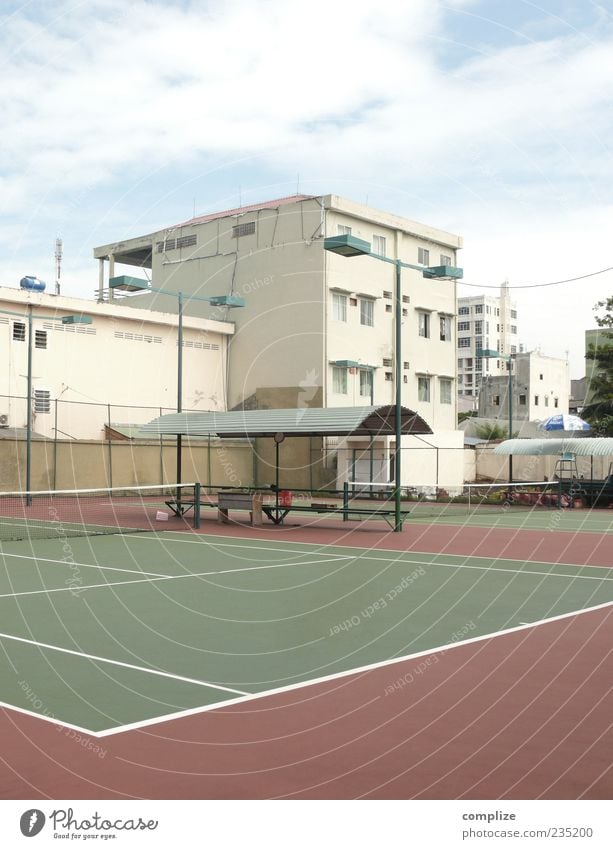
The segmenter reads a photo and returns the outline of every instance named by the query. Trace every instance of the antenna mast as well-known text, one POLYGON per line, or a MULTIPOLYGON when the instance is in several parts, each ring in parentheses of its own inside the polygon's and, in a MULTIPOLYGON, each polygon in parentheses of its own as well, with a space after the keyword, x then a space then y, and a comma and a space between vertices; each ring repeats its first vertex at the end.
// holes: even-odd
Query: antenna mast
POLYGON ((62 239, 58 237, 55 241, 55 294, 60 296, 61 263, 62 265, 63 251, 63 244, 62 239))

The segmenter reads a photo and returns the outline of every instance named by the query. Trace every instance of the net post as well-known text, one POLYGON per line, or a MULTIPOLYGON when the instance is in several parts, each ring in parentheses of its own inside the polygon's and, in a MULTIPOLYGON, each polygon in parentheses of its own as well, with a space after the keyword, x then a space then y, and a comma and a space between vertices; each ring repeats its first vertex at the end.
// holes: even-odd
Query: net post
POLYGON ((194 486, 194 521, 193 525, 195 529, 199 529, 201 525, 201 484, 197 481, 194 486))
POLYGON ((344 481, 343 486, 343 521, 348 521, 349 494, 349 485, 348 481, 344 481))

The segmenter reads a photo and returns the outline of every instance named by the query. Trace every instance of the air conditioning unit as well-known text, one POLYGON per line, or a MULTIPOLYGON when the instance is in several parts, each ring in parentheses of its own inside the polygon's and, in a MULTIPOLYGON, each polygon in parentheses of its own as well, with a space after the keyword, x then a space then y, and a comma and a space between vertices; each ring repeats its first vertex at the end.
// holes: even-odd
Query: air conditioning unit
POLYGON ((9 416, 6 414, 0 414, 0 426, 1 428, 5 428, 9 427, 9 416))

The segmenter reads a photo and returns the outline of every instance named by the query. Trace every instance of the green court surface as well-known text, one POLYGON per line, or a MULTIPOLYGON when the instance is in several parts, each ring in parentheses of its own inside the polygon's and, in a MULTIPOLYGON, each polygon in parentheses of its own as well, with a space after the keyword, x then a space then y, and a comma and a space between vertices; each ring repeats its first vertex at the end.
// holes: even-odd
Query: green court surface
POLYGON ((507 509, 501 505, 490 505, 469 509, 468 505, 456 505, 447 503, 421 502, 409 506, 410 512, 409 522, 434 522, 438 524, 533 530, 545 530, 575 532, 613 533, 613 510, 596 509, 557 509, 514 507, 507 509))
POLYGON ((202 535, 141 533, 135 535, 3 543, 0 579, 0 702, 98 733, 187 710, 263 693, 600 605, 613 602, 613 573, 606 568, 305 544, 202 535))

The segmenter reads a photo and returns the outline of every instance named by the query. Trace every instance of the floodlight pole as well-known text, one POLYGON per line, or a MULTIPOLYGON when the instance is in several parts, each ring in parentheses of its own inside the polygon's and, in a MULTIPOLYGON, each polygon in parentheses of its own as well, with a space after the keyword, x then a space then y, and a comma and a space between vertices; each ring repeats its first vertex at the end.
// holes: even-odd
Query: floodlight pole
MULTIPOLYGON (((183 299, 182 292, 177 293, 178 307, 178 320, 177 343, 178 347, 177 362, 178 367, 177 380, 177 413, 182 413, 182 394, 183 372, 183 299)), ((176 481, 177 485, 181 483, 182 477, 182 435, 178 432, 176 443, 176 481)), ((177 488, 177 499, 179 510, 181 510, 180 501, 180 488, 177 488)))
MULTIPOLYGON (((513 438, 512 434, 513 418, 513 387, 512 364, 512 357, 509 353, 508 360, 508 368, 509 372, 508 381, 508 408, 509 430, 509 439, 513 438)), ((513 483, 513 455, 509 453, 509 483, 513 483)))

